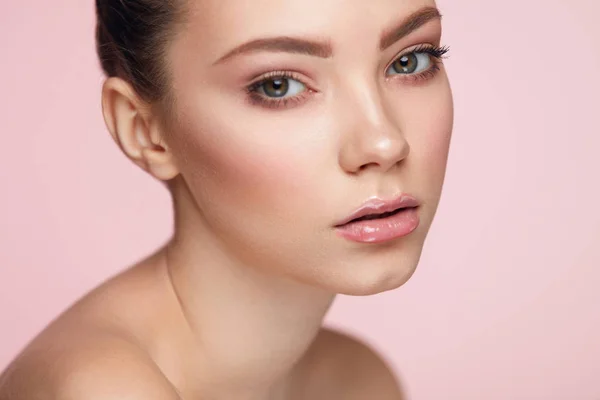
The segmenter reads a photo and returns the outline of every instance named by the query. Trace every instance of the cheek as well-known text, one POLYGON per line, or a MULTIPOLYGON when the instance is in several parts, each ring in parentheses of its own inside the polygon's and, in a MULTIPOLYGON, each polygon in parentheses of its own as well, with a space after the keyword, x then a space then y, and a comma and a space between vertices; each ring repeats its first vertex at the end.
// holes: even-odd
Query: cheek
POLYGON ((301 250, 311 247, 312 260, 316 259, 320 243, 311 245, 323 229, 316 216, 307 214, 316 199, 323 198, 327 194, 319 179, 330 156, 331 142, 324 143, 315 129, 318 122, 300 124, 287 122, 285 126, 294 128, 274 130, 273 119, 265 118, 240 117, 233 121, 228 121, 219 115, 200 118, 197 114, 178 127, 177 156, 180 161, 181 172, 210 230, 241 259, 250 264, 263 265, 298 265, 298 258, 307 253, 301 250))
POLYGON ((428 179, 437 185, 443 178, 445 173, 453 127, 453 102, 451 92, 449 86, 444 85, 442 89, 436 92, 435 96, 430 96, 424 101, 420 103, 428 105, 416 107, 413 111, 415 125, 414 129, 410 129, 411 135, 410 139, 411 148, 414 152, 414 156, 419 162, 419 168, 423 170, 427 175, 428 179))
POLYGON ((305 132, 276 130, 264 122, 269 120, 262 117, 262 123, 252 123, 252 119, 246 119, 244 125, 234 121, 229 122, 221 118, 208 118, 190 119, 180 131, 186 139, 181 151, 182 158, 187 161, 182 169, 192 191, 196 192, 198 202, 226 204, 237 213, 242 212, 247 215, 268 213, 272 215, 288 213, 302 206, 301 195, 310 189, 314 182, 313 177, 319 164, 316 150, 310 141, 301 140, 305 132))
POLYGON ((410 103, 405 104, 402 112, 404 119, 404 129, 411 149, 409 165, 409 173, 411 184, 420 191, 426 202, 436 207, 440 197, 445 176, 453 125, 453 102, 449 85, 444 84, 427 91, 415 91, 410 103))
POLYGON ((423 161, 428 167, 430 173, 434 175, 436 181, 443 180, 445 173, 449 153, 449 149, 452 132, 452 115, 441 113, 433 118, 431 122, 427 127, 429 134, 425 135, 421 144, 423 151, 423 161))

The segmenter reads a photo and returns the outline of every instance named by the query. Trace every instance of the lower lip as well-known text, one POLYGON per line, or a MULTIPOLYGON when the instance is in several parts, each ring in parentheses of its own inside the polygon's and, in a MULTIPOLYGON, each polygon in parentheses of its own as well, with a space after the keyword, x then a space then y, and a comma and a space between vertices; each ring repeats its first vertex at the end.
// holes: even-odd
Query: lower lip
POLYGON ((418 212, 418 207, 406 209, 396 214, 386 218, 360 221, 349 223, 335 228, 338 234, 345 238, 356 242, 365 243, 381 243, 405 236, 411 233, 418 227, 420 220, 418 212))

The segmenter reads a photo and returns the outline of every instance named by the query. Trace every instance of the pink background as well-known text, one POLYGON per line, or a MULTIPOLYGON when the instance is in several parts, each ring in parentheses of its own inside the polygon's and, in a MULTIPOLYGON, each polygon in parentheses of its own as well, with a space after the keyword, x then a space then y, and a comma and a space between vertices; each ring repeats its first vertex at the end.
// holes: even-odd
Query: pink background
MULTIPOLYGON (((445 41, 452 48, 447 65, 456 95, 456 124, 444 196, 417 273, 409 283, 395 292, 364 298, 341 297, 331 311, 327 322, 362 336, 387 355, 399 373, 411 399, 478 400, 572 400, 600 400, 600 89, 599 0, 445 0, 438 3, 445 16, 445 41)), ((1 88, 0 97, 0 184, 0 370, 58 313, 102 280, 149 253, 169 236, 171 216, 168 193, 122 156, 104 128, 99 105, 100 74, 93 47, 93 1, 74 0, 3 0, 0 5, 1 88)))

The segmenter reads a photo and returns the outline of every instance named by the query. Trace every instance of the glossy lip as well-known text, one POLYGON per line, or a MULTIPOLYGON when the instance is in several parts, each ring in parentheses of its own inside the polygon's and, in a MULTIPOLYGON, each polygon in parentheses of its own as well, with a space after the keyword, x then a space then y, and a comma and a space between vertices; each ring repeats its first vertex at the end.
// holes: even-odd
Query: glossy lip
POLYGON ((381 214, 394 211, 401 208, 407 208, 418 207, 420 204, 418 200, 411 195, 403 193, 390 200, 385 200, 378 197, 373 197, 369 199, 359 207, 359 208, 346 218, 335 224, 334 227, 341 227, 358 218, 374 214, 381 214))

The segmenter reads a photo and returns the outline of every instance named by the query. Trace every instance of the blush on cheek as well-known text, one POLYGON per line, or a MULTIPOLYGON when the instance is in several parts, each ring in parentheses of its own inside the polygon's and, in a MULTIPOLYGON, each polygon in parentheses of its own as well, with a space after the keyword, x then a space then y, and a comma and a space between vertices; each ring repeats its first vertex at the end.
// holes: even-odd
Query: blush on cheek
POLYGON ((440 195, 445 177, 453 123, 453 110, 451 98, 448 91, 437 88, 436 92, 426 93, 415 102, 407 119, 411 124, 407 131, 411 133, 408 139, 411 146, 411 154, 410 158, 413 165, 414 176, 417 177, 424 196, 427 196, 429 203, 436 204, 440 195), (425 103, 429 107, 423 107, 425 103))
POLYGON ((438 95, 436 104, 432 104, 430 110, 436 111, 423 116, 423 121, 426 121, 419 131, 425 132, 422 139, 421 146, 427 159, 426 162, 432 170, 444 174, 447 162, 453 126, 453 103, 449 87, 446 87, 444 91, 438 95))
POLYGON ((435 167, 445 166, 448 156, 452 131, 451 124, 443 123, 432 128, 431 134, 427 136, 427 140, 425 144, 428 150, 429 160, 435 167))
POLYGON ((245 207, 270 209, 275 213, 277 208, 285 207, 286 200, 292 197, 296 197, 306 185, 306 169, 302 165, 297 154, 290 154, 283 149, 273 146, 265 146, 240 139, 238 135, 231 135, 227 137, 222 137, 218 140, 209 140, 203 141, 199 139, 187 146, 186 154, 192 174, 199 178, 194 183, 201 190, 206 191, 207 195, 212 195, 225 199, 229 203, 243 202, 245 207))
POLYGON ((297 171, 293 163, 283 154, 260 152, 242 151, 225 155, 218 160, 214 160, 217 165, 216 170, 222 177, 223 181, 237 187, 248 187, 255 191, 276 191, 280 188, 291 186, 294 176, 298 176, 299 171, 297 171))

